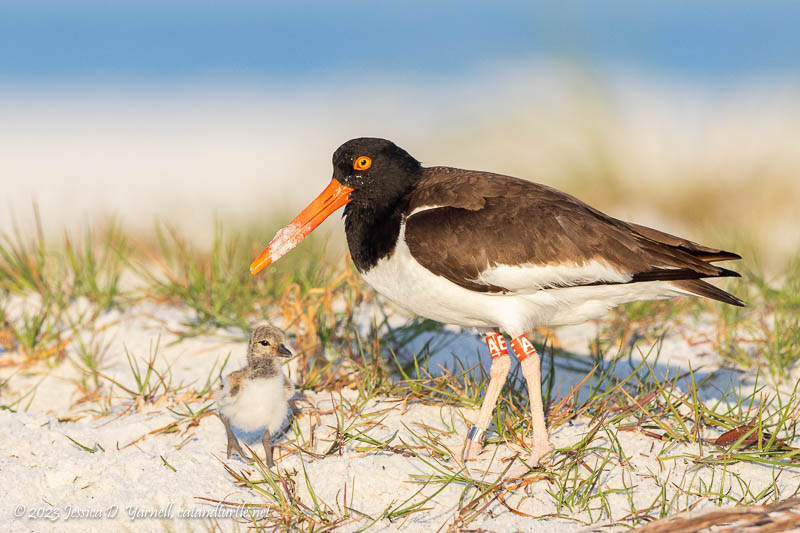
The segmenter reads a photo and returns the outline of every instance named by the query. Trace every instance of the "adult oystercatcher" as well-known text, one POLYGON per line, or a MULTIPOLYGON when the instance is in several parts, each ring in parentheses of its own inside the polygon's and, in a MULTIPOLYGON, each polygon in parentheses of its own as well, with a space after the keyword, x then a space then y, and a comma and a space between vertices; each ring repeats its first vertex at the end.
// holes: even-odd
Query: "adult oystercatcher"
POLYGON ((617 220, 558 190, 514 177, 447 167, 423 167, 413 156, 386 139, 358 137, 343 144, 333 154, 333 178, 326 189, 271 241, 249 268, 255 274, 288 252, 333 212, 343 206, 347 241, 352 260, 364 279, 379 293, 415 313, 440 322, 484 329, 492 360, 489 382, 478 417, 466 436, 464 458, 473 458, 480 449, 495 405, 510 368, 509 352, 501 331, 508 333, 528 386, 534 435, 531 460, 535 464, 552 448, 547 434, 541 397, 540 358, 526 334, 535 327, 575 324, 604 315, 611 307, 630 301, 668 298, 679 295, 699 295, 741 307, 742 301, 700 278, 739 276, 736 272, 713 265, 715 261, 740 259, 740 255, 708 247, 650 228, 617 220))

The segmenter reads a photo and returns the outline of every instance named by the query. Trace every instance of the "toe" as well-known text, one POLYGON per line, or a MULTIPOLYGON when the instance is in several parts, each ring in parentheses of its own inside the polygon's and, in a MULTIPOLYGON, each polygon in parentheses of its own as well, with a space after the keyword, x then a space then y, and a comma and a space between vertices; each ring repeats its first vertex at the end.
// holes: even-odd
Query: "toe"
POLYGON ((529 457, 531 462, 531 466, 540 466, 550 461, 550 454, 554 448, 552 444, 549 441, 545 440, 535 442, 529 457))
POLYGON ((467 439, 462 450, 462 460, 464 461, 475 460, 480 452, 482 451, 482 446, 479 442, 467 439))

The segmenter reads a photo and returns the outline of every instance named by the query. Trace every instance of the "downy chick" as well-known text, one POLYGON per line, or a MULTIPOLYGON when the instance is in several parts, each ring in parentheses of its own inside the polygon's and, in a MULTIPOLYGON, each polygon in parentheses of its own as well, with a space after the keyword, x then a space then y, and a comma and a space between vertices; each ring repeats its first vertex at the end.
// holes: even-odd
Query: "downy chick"
POLYGON ((280 329, 270 326, 260 326, 251 335, 247 356, 247 365, 242 369, 232 372, 224 378, 217 403, 219 415, 226 429, 227 435, 227 457, 231 458, 232 450, 236 450, 242 458, 247 458, 233 432, 230 424, 246 432, 266 428, 262 440, 268 466, 274 466, 271 439, 273 433, 280 429, 288 413, 291 398, 294 392, 292 384, 284 377, 278 357, 289 357, 293 354, 285 346, 286 336, 280 329))

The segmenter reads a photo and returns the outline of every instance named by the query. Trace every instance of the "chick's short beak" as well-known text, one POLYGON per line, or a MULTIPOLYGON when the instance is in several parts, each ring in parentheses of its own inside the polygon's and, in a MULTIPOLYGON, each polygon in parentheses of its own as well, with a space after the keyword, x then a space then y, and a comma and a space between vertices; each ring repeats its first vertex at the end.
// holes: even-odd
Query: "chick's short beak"
POLYGON ((283 344, 279 344, 277 348, 277 352, 279 356, 286 357, 290 357, 293 355, 291 351, 283 344))

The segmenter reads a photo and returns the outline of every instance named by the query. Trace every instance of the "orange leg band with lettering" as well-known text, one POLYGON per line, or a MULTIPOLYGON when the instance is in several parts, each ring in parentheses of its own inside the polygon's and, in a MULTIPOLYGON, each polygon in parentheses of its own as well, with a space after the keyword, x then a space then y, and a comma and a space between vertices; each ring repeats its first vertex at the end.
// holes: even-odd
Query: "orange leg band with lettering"
POLYGON ((531 356, 537 354, 535 347, 525 334, 523 334, 512 340, 511 345, 519 361, 522 361, 531 356))
POLYGON ((486 343, 489 349, 492 359, 505 355, 508 355, 508 350, 504 336, 499 333, 493 333, 486 336, 486 343))

